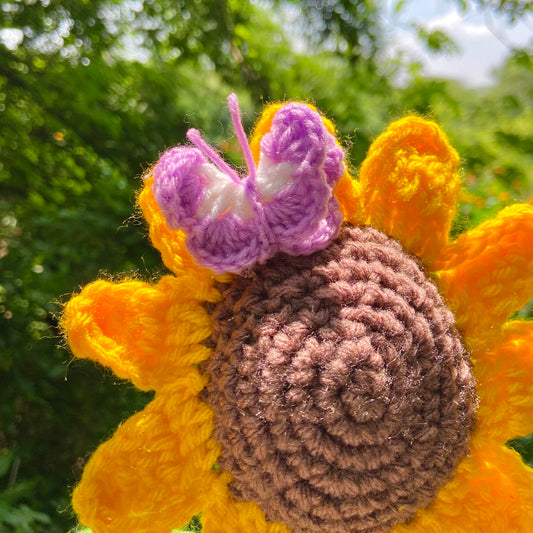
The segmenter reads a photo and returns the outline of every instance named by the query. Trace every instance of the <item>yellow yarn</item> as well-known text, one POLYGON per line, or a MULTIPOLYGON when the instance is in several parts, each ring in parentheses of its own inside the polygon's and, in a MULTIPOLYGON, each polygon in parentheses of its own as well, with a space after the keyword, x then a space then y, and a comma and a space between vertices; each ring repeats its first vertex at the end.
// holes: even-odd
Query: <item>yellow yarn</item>
POLYGON ((205 502, 204 509, 202 516, 203 533, 220 533, 230 531, 240 532, 248 531, 256 533, 290 533, 290 530, 282 524, 267 522, 265 517, 258 505, 252 502, 240 502, 235 500, 230 494, 227 487, 231 479, 228 474, 222 474, 220 481, 212 492, 209 500, 205 502))
POLYGON ((438 125, 418 117, 410 116, 392 123, 384 133, 380 135, 372 145, 360 170, 360 181, 362 188, 362 200, 366 210, 366 222, 401 242, 405 250, 421 258, 429 268, 448 241, 448 236, 455 208, 460 181, 457 170, 459 157, 438 125))
POLYGON ((472 349, 479 345, 485 345, 498 335, 500 327, 512 313, 525 305, 531 297, 533 286, 533 206, 528 204, 516 204, 503 209, 494 219, 486 221, 458 238, 459 239, 444 250, 435 267, 439 278, 439 285, 446 295, 450 308, 454 311, 459 329, 470 342, 472 349), (473 300, 472 291, 476 296, 473 300))
POLYGON ((184 367, 201 362, 209 356, 209 350, 199 343, 210 334, 211 326, 209 318, 201 303, 207 301, 216 301, 221 294, 213 288, 210 278, 190 274, 179 277, 165 276, 155 285, 139 281, 125 281, 117 284, 102 280, 89 284, 81 294, 71 299, 66 306, 63 319, 63 327, 68 334, 68 341, 75 356, 82 358, 90 358, 112 369, 118 377, 131 380, 140 390, 156 389, 179 378, 184 367))
MULTIPOLYGON (((335 191, 349 222, 370 224, 398 239, 408 251, 419 256, 436 279, 471 350, 480 402, 470 456, 461 462, 453 479, 442 488, 434 502, 419 512, 412 523, 395 526, 392 533, 503 533, 531 533, 533 521, 533 470, 525 466, 518 454, 504 446, 513 436, 529 434, 533 429, 533 323, 505 321, 533 295, 533 206, 516 204, 449 245, 448 234, 458 192, 457 155, 438 125, 413 116, 393 123, 373 144, 361 170, 360 185, 346 173, 335 191)), ((175 276, 164 276, 156 285, 133 280, 116 283, 101 280, 88 285, 66 305, 62 324, 74 355, 92 359, 111 368, 119 377, 130 379, 141 390, 155 389, 156 397, 145 409, 122 424, 111 439, 101 445, 90 459, 72 500, 81 522, 91 527, 94 533, 166 533, 187 523, 194 514, 201 513, 205 533, 290 533, 284 524, 269 523, 256 503, 236 501, 227 488, 231 476, 214 468, 221 450, 212 436, 215 414, 200 398, 207 379, 196 367, 211 354, 202 343, 212 330, 203 302, 216 302, 222 297, 214 287, 211 272, 196 265, 185 248, 182 232, 169 230, 154 200, 149 177, 138 200, 150 229, 150 238, 175 276)), ((257 160, 260 138, 269 130, 273 114, 282 104, 267 107, 256 128, 251 146, 257 160)), ((334 125, 323 119, 331 133, 334 125)))
POLYGON ((533 509, 531 503, 533 480, 533 469, 525 467, 518 453, 501 445, 479 444, 473 448, 470 455, 459 465, 453 480, 443 487, 434 501, 427 507, 419 512, 412 523, 398 526, 393 529, 391 533, 470 533, 474 532, 493 533, 507 532, 530 533, 533 522, 533 509))
POLYGON ((479 389, 480 403, 478 411, 478 431, 483 441, 499 443, 505 442, 510 436, 528 435, 532 432, 533 410, 533 323, 523 321, 515 321, 504 325, 501 338, 498 344, 488 351, 479 354, 474 361, 477 379, 480 384, 479 389))
POLYGON ((219 454, 218 444, 211 437, 213 426, 213 412, 198 398, 199 388, 188 389, 188 383, 197 383, 203 379, 194 367, 189 367, 180 383, 169 385, 160 390, 153 401, 142 411, 133 416, 119 427, 112 439, 101 445, 86 466, 82 483, 74 490, 73 503, 82 523, 89 524, 95 533, 102 531, 139 532, 170 531, 176 527, 185 525, 193 515, 201 511, 204 503, 205 495, 209 494, 217 476, 211 469, 219 454))

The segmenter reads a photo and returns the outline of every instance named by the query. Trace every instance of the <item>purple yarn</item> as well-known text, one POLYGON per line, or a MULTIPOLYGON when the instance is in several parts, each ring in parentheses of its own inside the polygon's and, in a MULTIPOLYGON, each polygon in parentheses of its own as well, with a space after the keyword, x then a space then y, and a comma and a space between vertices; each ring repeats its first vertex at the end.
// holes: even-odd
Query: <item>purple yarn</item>
POLYGON ((320 167, 324 162, 327 145, 327 131, 319 114, 307 106, 302 104, 290 103, 280 109, 274 116, 270 132, 266 133, 261 140, 261 150, 264 154, 277 163, 288 162, 298 165, 302 165, 310 167, 320 167))
MULTIPOLYGON (((186 243, 188 248, 194 256, 197 262, 217 273, 230 272, 235 272, 236 266, 241 270, 249 268, 258 263, 258 255, 267 247, 263 229, 256 222, 246 223, 234 214, 230 213, 215 224, 204 220, 199 225, 197 230, 187 235, 186 243)), ((262 259, 263 263, 269 256, 262 259)))
POLYGON ((319 226, 316 231, 305 240, 295 241, 290 245, 286 246, 283 251, 291 255, 308 255, 313 252, 308 251, 310 250, 315 251, 326 248, 330 242, 338 236, 339 229, 343 221, 343 215, 337 200, 333 195, 328 202, 328 213, 326 217, 320 221, 319 226))
POLYGON ((333 189, 340 176, 344 174, 345 169, 344 162, 344 153, 340 146, 337 145, 335 137, 328 133, 327 138, 327 146, 326 155, 323 167, 327 177, 327 184, 333 189))
POLYGON ((165 152, 154 169, 154 181, 153 190, 158 204, 166 219, 169 228, 190 231, 198 221, 196 214, 199 206, 204 196, 207 183, 201 172, 201 165, 207 162, 202 153, 198 149, 187 147, 174 147, 165 152))
POLYGON ((309 254, 328 245, 338 234, 342 220, 341 208, 331 191, 344 172, 343 152, 324 125, 320 114, 304 104, 289 103, 278 110, 273 119, 271 129, 261 140, 261 157, 259 167, 250 168, 254 163, 242 128, 236 96, 231 94, 228 99, 232 116, 248 166, 248 176, 239 180, 236 173, 220 158, 217 152, 206 144, 194 129, 189 138, 197 147, 185 146, 173 148, 164 153, 154 170, 154 195, 170 229, 182 229, 187 234, 186 245, 197 262, 217 273, 230 272, 237 273, 269 259, 280 251, 295 255, 309 254), (262 167, 268 172, 275 171, 274 182, 267 180, 272 174, 261 175, 262 167))

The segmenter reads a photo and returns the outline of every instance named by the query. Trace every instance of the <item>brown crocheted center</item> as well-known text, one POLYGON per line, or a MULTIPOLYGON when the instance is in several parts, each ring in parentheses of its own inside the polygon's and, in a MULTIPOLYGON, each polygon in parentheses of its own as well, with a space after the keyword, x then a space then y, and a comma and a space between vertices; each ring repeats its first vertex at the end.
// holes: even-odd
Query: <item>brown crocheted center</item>
POLYGON ((433 283, 427 278, 416 260, 406 254, 398 243, 374 229, 344 227, 339 238, 326 249, 309 256, 293 257, 281 254, 244 277, 236 276, 213 313, 215 350, 207 368, 211 379, 205 397, 216 413, 215 437, 222 447, 220 466, 234 476, 230 488, 238 499, 257 502, 270 520, 282 522, 298 533, 350 532, 365 533, 384 532, 396 524, 410 520, 418 509, 431 502, 467 452, 474 421, 475 393, 471 367, 450 313, 433 283))

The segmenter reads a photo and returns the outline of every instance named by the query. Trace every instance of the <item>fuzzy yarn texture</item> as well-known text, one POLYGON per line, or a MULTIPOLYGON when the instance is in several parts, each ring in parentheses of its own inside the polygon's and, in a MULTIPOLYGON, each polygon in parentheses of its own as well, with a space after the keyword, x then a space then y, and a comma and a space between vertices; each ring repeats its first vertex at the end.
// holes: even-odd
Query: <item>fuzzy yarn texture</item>
POLYGON ((447 309, 434 283, 427 278, 418 262, 396 242, 373 228, 344 227, 339 238, 324 250, 305 257, 278 256, 243 276, 236 276, 212 314, 214 352, 207 365, 210 381, 205 398, 215 411, 215 436, 223 449, 219 465, 234 477, 230 487, 236 498, 258 502, 269 520, 282 521, 296 533, 348 532, 357 533, 380 533, 412 518, 418 509, 430 503, 466 454, 473 428, 476 399, 470 363, 455 326, 452 313, 447 309))
POLYGON ((240 113, 236 96, 230 95, 228 102, 236 132, 248 166, 248 176, 241 177, 204 141, 196 130, 188 130, 188 138, 195 146, 177 146, 165 152, 154 169, 154 195, 170 229, 183 229, 187 234, 187 247, 198 263, 209 268, 215 273, 240 272, 258 263, 262 263, 280 251, 295 255, 308 254, 324 247, 337 235, 343 218, 339 203, 333 194, 333 189, 345 172, 343 151, 327 128, 319 112, 304 104, 291 103, 278 110, 272 118, 270 129, 261 139, 259 159, 256 163, 240 122, 240 113))
MULTIPOLYGON (((449 237, 460 187, 459 156, 438 124, 412 115, 393 122, 375 139, 354 180, 343 160, 333 123, 305 102, 273 103, 264 108, 247 145, 235 95, 229 97, 230 110, 249 173, 242 178, 192 129, 187 136, 203 158, 201 181, 173 181, 183 191, 200 190, 200 204, 191 195, 177 201, 197 224, 227 222, 227 215, 253 225, 269 207, 284 209, 275 195, 291 186, 294 166, 288 161, 260 176, 261 159, 270 145, 284 146, 278 120, 296 110, 294 129, 306 115, 326 142, 326 157, 307 178, 326 177, 327 192, 314 200, 340 207, 344 229, 321 219, 333 231, 321 243, 295 233, 294 247, 318 246, 304 257, 285 255, 273 239, 273 257, 236 275, 215 273, 224 266, 215 255, 211 269, 188 249, 191 233, 172 225, 172 186, 157 200, 156 166, 147 171, 138 200, 152 241, 169 273, 156 280, 100 279, 82 288, 66 305, 60 323, 74 355, 95 361, 142 390, 154 390, 154 399, 118 427, 92 454, 71 497, 79 522, 95 533, 172 533, 200 514, 203 533, 274 533, 379 531, 383 533, 532 533, 533 516, 533 470, 506 442, 533 432, 533 321, 511 318, 533 297, 533 204, 514 204, 457 237, 449 237), (250 183, 238 200, 226 192, 237 187, 236 178, 250 183), (455 328, 470 358, 471 369, 455 328), (471 435, 473 406, 476 419, 471 435)), ((288 209, 286 230, 299 227, 288 209)))

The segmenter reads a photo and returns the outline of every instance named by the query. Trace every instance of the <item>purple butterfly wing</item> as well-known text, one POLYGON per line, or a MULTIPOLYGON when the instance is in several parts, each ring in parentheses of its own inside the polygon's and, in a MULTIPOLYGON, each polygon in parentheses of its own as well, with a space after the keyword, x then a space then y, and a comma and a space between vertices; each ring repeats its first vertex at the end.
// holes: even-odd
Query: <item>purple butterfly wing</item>
POLYGON ((153 191, 157 202, 166 220, 168 226, 172 229, 180 229, 187 232, 198 223, 197 212, 205 194, 207 181, 202 174, 202 166, 206 163, 206 159, 200 151, 194 148, 184 147, 174 147, 165 152, 154 169, 154 178, 153 191))
POLYGON ((287 104, 278 111, 274 117, 270 131, 261 139, 261 157, 258 168, 257 187, 265 218, 271 234, 270 240, 275 243, 279 250, 294 254, 307 254, 324 247, 338 232, 342 219, 339 205, 332 193, 333 187, 344 172, 343 153, 333 137, 327 130, 319 113, 304 104, 287 104))
POLYGON ((260 228, 252 205, 246 196, 244 183, 236 183, 214 165, 207 160, 200 150, 190 147, 175 147, 164 153, 154 170, 154 195, 170 229, 181 229, 187 234, 186 241, 187 248, 199 264, 211 269, 214 273, 239 272, 251 266, 264 257, 265 251, 268 246, 264 231, 260 228))

